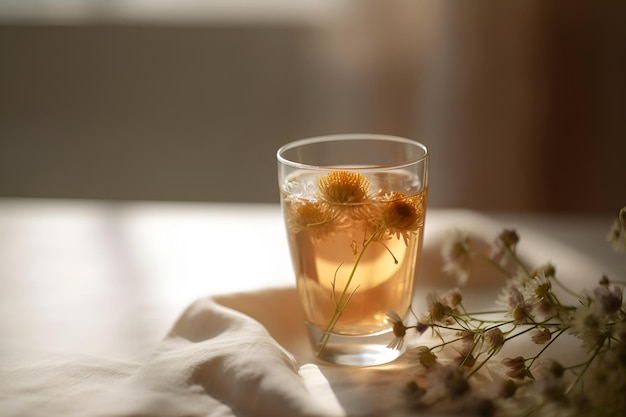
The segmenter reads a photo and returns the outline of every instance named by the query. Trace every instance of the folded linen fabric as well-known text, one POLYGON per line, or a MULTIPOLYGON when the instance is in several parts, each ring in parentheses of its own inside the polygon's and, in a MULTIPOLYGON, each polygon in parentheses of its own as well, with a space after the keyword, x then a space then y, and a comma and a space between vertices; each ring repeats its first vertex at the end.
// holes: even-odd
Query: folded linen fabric
POLYGON ((143 364, 121 362, 86 356, 49 356, 34 360, 30 358, 15 358, 17 362, 0 376, 0 415, 41 417, 68 416, 211 416, 323 416, 338 415, 342 412, 327 402, 314 400, 298 373, 298 368, 292 355, 282 348, 257 321, 241 313, 220 305, 209 297, 193 303, 178 320, 169 334, 157 348, 150 360, 143 364))

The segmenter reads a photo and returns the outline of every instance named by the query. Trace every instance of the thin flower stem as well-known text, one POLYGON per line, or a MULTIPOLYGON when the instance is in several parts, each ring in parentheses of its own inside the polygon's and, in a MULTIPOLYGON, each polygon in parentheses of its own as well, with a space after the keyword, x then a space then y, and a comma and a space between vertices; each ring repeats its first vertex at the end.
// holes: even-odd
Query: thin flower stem
POLYGON ((576 298, 580 297, 578 296, 580 295, 576 293, 563 284, 559 279, 555 277, 551 277, 551 281, 552 279, 557 286, 558 286, 567 293, 572 296, 576 298))
POLYGON ((393 259, 394 263, 397 264, 400 262, 398 260, 393 253, 385 243, 381 242, 379 242, 388 252, 393 259))
POLYGON ((516 253, 514 249, 508 246, 505 246, 505 247, 513 259, 516 263, 524 272, 527 276, 530 276, 531 274, 526 265, 518 258, 516 253))
POLYGON ((595 359, 603 347, 603 343, 599 343, 595 350, 594 350, 593 354, 589 359, 584 365, 584 367, 581 372, 577 375, 576 379, 571 383, 565 391, 565 394, 568 395, 575 387, 579 383, 591 364, 595 359))
POLYGON ((515 320, 509 320, 511 321, 496 322, 494 321, 492 326, 487 327, 482 331, 485 332, 497 328, 512 324, 515 324, 515 320))
POLYGON ((472 358, 474 350, 477 348, 478 344, 475 340, 471 348, 467 353, 463 359, 460 365, 462 366, 466 366, 465 365, 468 360, 468 359, 472 358))
POLYGON ((331 287, 332 291, 330 296, 331 302, 331 303, 336 305, 337 304, 336 297, 336 293, 335 288, 337 275, 339 271, 343 264, 343 262, 340 264, 335 271, 333 279, 331 282, 331 287))
POLYGON ((442 342, 442 343, 430 347, 431 350, 442 348, 446 346, 447 345, 455 343, 464 339, 462 336, 455 339, 450 340, 442 342))
MULTIPOLYGON (((507 342, 512 339, 527 333, 535 329, 536 328, 533 324, 532 326, 517 333, 506 337, 505 340, 507 342)), ((511 330, 511 332, 515 330, 518 327, 516 326, 515 328, 511 330)))
POLYGON ((510 278, 512 277, 512 274, 498 263, 489 257, 479 252, 474 251, 473 253, 479 258, 498 270, 507 277, 510 278))
POLYGON ((471 327, 468 321, 464 320, 462 320, 457 316, 453 316, 454 321, 464 330, 470 330, 471 328, 471 327))
MULTIPOLYGON (((319 357, 325 348, 327 344, 331 334, 346 308, 356 289, 347 298, 348 290, 356 272, 356 270, 366 250, 378 235, 375 231, 364 243, 363 246, 356 259, 350 274, 341 294, 334 307, 334 312, 319 341, 316 356, 319 357)), ((334 284, 333 286, 333 292, 334 290, 334 284)))
POLYGON ((458 331, 465 330, 464 328, 460 328, 449 326, 442 325, 438 324, 431 324, 431 327, 445 330, 449 330, 458 331))
POLYGON ((501 326, 499 325, 509 324, 513 322, 514 322, 514 320, 505 322, 502 321, 497 319, 489 320, 483 319, 479 319, 474 317, 470 317, 468 321, 478 322, 477 323, 479 324, 475 327, 480 327, 480 325, 487 324, 494 324, 498 325, 496 327, 501 326))
POLYGON ((502 314, 507 312, 507 310, 489 310, 487 311, 471 312, 466 312, 458 314, 458 316, 469 316, 472 320, 474 315, 498 314, 502 314))
MULTIPOLYGON (((479 331, 480 332, 484 332, 496 328, 504 326, 515 323, 515 320, 505 321, 499 321, 495 320, 491 321, 484 321, 478 320, 462 321, 467 327, 464 326, 455 319, 459 325, 459 327, 448 326, 439 324, 431 324, 431 326, 439 329, 456 331, 467 330, 473 332, 479 331), (473 327, 470 325, 471 321, 477 321, 481 324, 490 324, 492 325, 483 329, 478 326, 473 327)), ((459 340, 463 339, 462 337, 454 340, 459 340)), ((528 325, 532 325, 529 322, 528 325)))
POLYGON ((467 378, 469 378, 477 372, 485 365, 489 362, 489 360, 499 352, 499 350, 493 349, 485 359, 467 375, 467 378))
POLYGON ((562 335, 567 329, 562 329, 558 331, 557 330, 557 335, 549 341, 546 344, 537 354, 534 358, 528 358, 531 359, 530 363, 528 364, 528 368, 530 368, 534 363, 550 346, 553 343, 558 339, 558 337, 562 335))

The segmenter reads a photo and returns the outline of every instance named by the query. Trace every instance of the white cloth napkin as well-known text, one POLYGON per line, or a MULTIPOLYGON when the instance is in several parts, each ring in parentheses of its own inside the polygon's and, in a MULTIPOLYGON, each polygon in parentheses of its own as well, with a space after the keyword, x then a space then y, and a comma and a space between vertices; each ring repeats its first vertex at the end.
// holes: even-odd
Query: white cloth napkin
POLYGON ((280 346, 256 320, 207 298, 193 303, 177 321, 170 332, 146 363, 125 363, 88 356, 53 356, 33 361, 29 358, 17 358, 13 367, 3 371, 0 395, 0 414, 8 416, 198 416, 316 416, 337 415, 338 409, 325 402, 315 401, 298 373, 298 366, 293 356, 280 346))
MULTIPOLYGON (((86 356, 64 355, 12 358, 12 365, 0 370, 0 415, 40 417, 145 416, 208 417, 229 416, 348 416, 402 415, 401 393, 404 383, 402 361, 386 366, 362 369, 353 369, 315 364, 304 330, 302 316, 294 289, 288 288, 201 299, 192 304, 181 316, 145 363, 132 363, 86 356)), ((496 236, 501 227, 480 216, 458 216, 458 224, 446 224, 427 231, 422 268, 422 280, 418 287, 418 306, 429 288, 454 286, 454 282, 442 274, 439 250, 445 231, 458 226, 485 236, 496 236)), ((532 237, 525 255, 533 263, 544 262, 547 253, 558 253, 551 260, 557 262, 561 258, 569 260, 564 274, 574 272, 581 277, 594 270, 595 264, 549 241, 532 237)), ((467 291, 477 297, 475 303, 493 302, 494 289, 502 283, 483 274, 484 281, 471 281, 467 291)))

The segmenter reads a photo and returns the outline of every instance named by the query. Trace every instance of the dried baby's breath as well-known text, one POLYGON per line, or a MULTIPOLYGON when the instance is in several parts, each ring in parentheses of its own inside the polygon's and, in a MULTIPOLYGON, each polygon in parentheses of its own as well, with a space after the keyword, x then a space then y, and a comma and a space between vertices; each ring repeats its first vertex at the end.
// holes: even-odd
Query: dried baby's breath
MULTIPOLYGON (((574 293, 558 279, 555 268, 550 264, 534 269, 528 268, 517 255, 519 236, 515 230, 505 230, 496 238, 495 249, 488 258, 480 255, 467 234, 458 231, 449 245, 443 247, 444 269, 461 275, 477 260, 485 261, 504 274, 503 288, 496 302, 504 307, 500 310, 484 311, 467 311, 461 297, 453 304, 448 297, 431 292, 427 297, 427 311, 419 325, 430 329, 440 342, 433 346, 408 349, 409 368, 418 373, 412 385, 427 379, 429 386, 419 386, 419 399, 413 395, 406 400, 409 407, 414 407, 417 401, 422 412, 427 407, 432 415, 441 410, 446 413, 468 413, 471 404, 478 405, 477 414, 491 416, 541 416, 546 415, 615 417, 626 415, 626 308, 623 295, 626 283, 603 276, 593 290, 574 293), (561 354, 554 344, 559 338, 573 336, 578 342, 568 342, 568 350, 578 349, 580 360, 564 365, 549 356, 561 354), (509 356, 501 355, 510 340, 525 338, 531 342, 526 351, 509 356), (502 256, 519 267, 513 273, 501 267, 502 256), (430 366, 410 367, 417 357, 417 364, 426 359, 430 366), (437 362, 428 354, 438 351, 437 362), (493 381, 494 390, 485 381, 493 381), (555 287, 563 291, 557 295, 555 287)), ((626 221, 626 207, 613 225, 610 236, 617 251, 621 250, 622 226, 626 221)), ((410 326, 398 325, 409 335, 410 326)))

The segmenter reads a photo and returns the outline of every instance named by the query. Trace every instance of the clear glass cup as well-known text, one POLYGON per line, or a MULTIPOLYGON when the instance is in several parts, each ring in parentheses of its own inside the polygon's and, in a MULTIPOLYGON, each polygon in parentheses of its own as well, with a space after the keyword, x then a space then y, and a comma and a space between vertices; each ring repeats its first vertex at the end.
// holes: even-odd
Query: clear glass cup
POLYGON ((422 246, 428 187, 428 153, 425 146, 413 140, 393 136, 369 134, 344 134, 303 139, 282 146, 277 153, 281 202, 299 297, 306 319, 306 325, 316 357, 323 361, 344 365, 369 366, 393 361, 403 352, 393 331, 394 318, 405 319, 410 309, 422 246))

